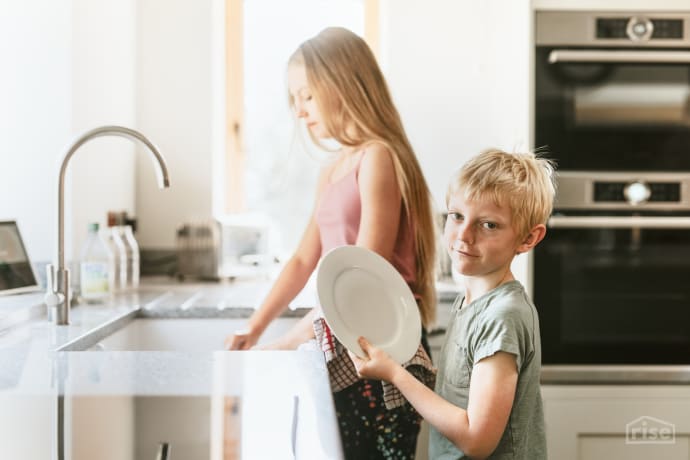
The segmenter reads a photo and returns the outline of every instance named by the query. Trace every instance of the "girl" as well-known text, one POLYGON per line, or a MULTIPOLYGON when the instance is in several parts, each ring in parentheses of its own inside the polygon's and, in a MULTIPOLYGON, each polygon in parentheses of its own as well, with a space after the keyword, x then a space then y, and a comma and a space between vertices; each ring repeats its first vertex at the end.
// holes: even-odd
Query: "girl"
MULTIPOLYGON (((410 286, 418 301, 423 327, 434 320, 435 298, 433 271, 435 256, 435 236, 430 193, 374 55, 360 36, 342 28, 328 28, 301 44, 288 61, 289 102, 295 114, 306 126, 313 142, 323 148, 323 139, 335 139, 341 147, 334 162, 324 167, 320 175, 314 210, 296 252, 288 261, 262 305, 249 320, 247 330, 228 337, 225 346, 230 349, 250 349, 271 321, 286 309, 287 305, 303 288, 323 255, 334 247, 355 244, 371 249, 392 263, 410 286)), ((393 409, 386 409, 381 382, 358 379, 346 352, 336 353, 336 357, 328 362, 345 456, 350 459, 381 458, 405 459, 414 457, 420 417, 407 402, 393 409), (350 367, 356 380, 350 384, 335 384, 332 371, 350 367)), ((291 349, 315 336, 314 328, 334 340, 324 322, 319 322, 315 308, 289 333, 270 348, 291 349)))

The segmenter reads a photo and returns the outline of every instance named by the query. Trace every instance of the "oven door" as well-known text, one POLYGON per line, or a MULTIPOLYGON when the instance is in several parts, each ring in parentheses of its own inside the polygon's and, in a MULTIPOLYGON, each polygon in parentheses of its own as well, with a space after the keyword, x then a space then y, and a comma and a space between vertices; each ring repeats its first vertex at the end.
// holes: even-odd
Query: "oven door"
POLYGON ((535 87, 535 145, 547 147, 558 159, 559 170, 590 170, 595 171, 620 170, 622 162, 628 171, 661 171, 690 170, 690 156, 688 150, 690 143, 690 49, 583 48, 540 46, 536 50, 535 87))
POLYGON ((644 216, 556 215, 550 220, 547 236, 534 250, 535 281, 534 298, 540 317, 544 364, 690 364, 690 217, 664 215, 644 216))

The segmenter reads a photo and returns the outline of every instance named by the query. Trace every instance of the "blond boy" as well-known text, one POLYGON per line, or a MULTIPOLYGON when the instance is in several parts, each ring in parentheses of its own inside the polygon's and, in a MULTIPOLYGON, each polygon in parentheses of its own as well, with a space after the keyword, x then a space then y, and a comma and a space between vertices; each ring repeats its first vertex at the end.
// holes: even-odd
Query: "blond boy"
POLYGON ((435 392, 428 389, 382 351, 370 345, 365 338, 360 338, 360 344, 368 356, 362 359, 353 356, 358 372, 364 377, 386 380, 397 386, 409 401, 431 426, 429 451, 431 459, 489 458, 494 459, 546 459, 543 408, 539 389, 541 350, 537 311, 524 289, 511 273, 511 263, 515 256, 529 251, 544 238, 554 199, 553 168, 549 162, 530 153, 513 154, 497 150, 487 150, 467 162, 453 178, 447 192, 448 217, 444 232, 444 240, 455 270, 464 277, 464 296, 459 296, 454 305, 439 363, 435 392))

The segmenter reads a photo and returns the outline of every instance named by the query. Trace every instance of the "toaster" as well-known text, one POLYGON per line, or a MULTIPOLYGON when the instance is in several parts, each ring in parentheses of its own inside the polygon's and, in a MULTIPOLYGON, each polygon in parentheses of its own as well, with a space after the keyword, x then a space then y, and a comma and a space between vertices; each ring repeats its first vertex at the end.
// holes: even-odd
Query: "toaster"
POLYGON ((176 233, 176 248, 179 277, 209 280, 225 279, 258 274, 261 268, 274 261, 269 248, 270 225, 265 219, 246 214, 213 219, 185 222, 178 227, 176 233))

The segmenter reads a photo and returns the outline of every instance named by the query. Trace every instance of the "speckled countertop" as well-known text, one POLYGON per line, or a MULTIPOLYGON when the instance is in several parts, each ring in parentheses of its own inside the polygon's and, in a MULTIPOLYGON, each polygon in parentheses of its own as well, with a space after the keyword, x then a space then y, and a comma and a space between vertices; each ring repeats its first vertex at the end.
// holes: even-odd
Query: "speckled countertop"
MULTIPOLYGON (((150 412, 142 410, 167 398, 164 408, 153 412, 162 413, 183 403, 205 409, 201 424, 190 422, 183 409, 180 418, 168 417, 154 422, 155 428, 168 434, 173 458, 197 458, 233 448, 244 458, 312 458, 341 458, 339 438, 323 354, 318 351, 270 352, 266 351, 234 352, 221 351, 222 336, 218 338, 218 348, 201 351, 87 351, 94 343, 137 318, 168 322, 213 320, 243 322, 268 290, 268 281, 223 284, 211 283, 173 283, 166 279, 144 280, 138 292, 119 294, 103 305, 78 305, 72 308, 70 326, 55 326, 47 321, 41 292, 0 298, 0 320, 5 326, 0 331, 0 448, 0 458, 140 458, 139 454, 121 457, 108 454, 121 448, 123 440, 112 433, 128 434, 126 444, 131 452, 147 451, 146 457, 155 458, 155 443, 144 434, 154 429, 143 422, 150 412), (89 417, 84 416, 84 408, 95 404, 99 409, 89 417), (129 407, 128 415, 122 415, 122 407, 129 407)), ((299 308, 299 302, 310 302, 307 295, 293 304, 286 317, 300 317, 306 310, 299 308)))

